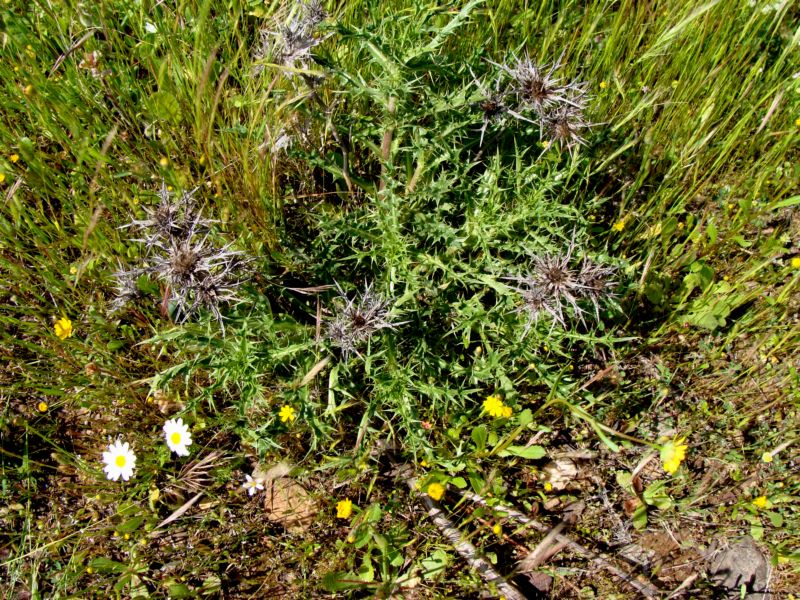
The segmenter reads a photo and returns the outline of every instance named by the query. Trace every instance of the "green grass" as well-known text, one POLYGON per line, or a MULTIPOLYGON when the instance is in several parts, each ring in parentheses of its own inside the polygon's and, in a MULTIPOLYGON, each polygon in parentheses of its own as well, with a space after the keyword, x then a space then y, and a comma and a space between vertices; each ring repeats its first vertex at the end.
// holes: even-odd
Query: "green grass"
MULTIPOLYGON (((771 589, 777 596, 798 588, 797 449, 800 432, 799 220, 800 60, 797 6, 762 2, 608 2, 330 3, 309 63, 282 70, 274 56, 254 57, 262 27, 274 32, 299 14, 297 5, 234 1, 224 2, 50 4, 10 2, 0 6, 2 117, 0 124, 0 396, 0 589, 5 597, 371 597, 474 597, 486 586, 424 516, 421 501, 392 473, 409 464, 424 491, 432 481, 449 485, 443 503, 459 529, 506 577, 542 537, 458 496, 464 488, 555 524, 571 501, 584 500, 587 509, 569 535, 618 559, 624 541, 655 552, 640 572, 667 595, 694 573, 687 597, 713 597, 701 551, 718 538, 754 537, 772 562, 771 589), (225 335, 209 313, 176 325, 165 282, 152 274, 138 281, 143 298, 112 315, 113 272, 154 260, 127 224, 155 204, 162 181, 176 193, 192 190, 211 226, 210 244, 231 243, 251 259, 235 306, 223 306, 225 335), (548 147, 538 124, 512 117, 488 124, 481 144, 483 88, 492 90, 500 70, 526 54, 539 63, 560 62, 559 77, 588 84, 586 146, 570 152, 548 147), (544 317, 531 325, 518 290, 535 256, 564 254, 572 245, 572 268, 587 259, 616 270, 614 293, 580 317, 567 305, 563 328, 544 317), (388 303, 390 327, 378 331, 347 360, 327 336, 329 322, 343 311, 336 284, 351 298, 368 284, 388 303), (137 453, 136 476, 127 483, 106 480, 100 454, 121 435, 137 453), (164 420, 179 415, 189 423, 195 440, 188 459, 171 456, 160 434, 164 420), (552 460, 578 449, 587 456, 569 488, 545 486, 552 460), (244 476, 285 460, 293 470, 253 498, 242 491, 244 476), (688 456, 674 476, 663 472, 657 454, 667 438, 687 437, 688 456), (284 494, 315 517, 296 527, 276 499, 265 509, 264 493, 284 494), (488 418, 481 403, 495 393, 513 410, 510 418, 488 418), (52 326, 63 315, 72 321, 75 335, 61 341, 52 326), (356 505, 352 517, 337 520, 335 504, 346 497, 356 505), (199 491, 203 495, 172 523, 156 527, 199 491), (295 409, 295 421, 280 421, 283 406, 295 409)), ((563 550, 540 567, 554 577, 552 597, 638 597, 629 586, 610 577, 586 577, 586 560, 563 550)))

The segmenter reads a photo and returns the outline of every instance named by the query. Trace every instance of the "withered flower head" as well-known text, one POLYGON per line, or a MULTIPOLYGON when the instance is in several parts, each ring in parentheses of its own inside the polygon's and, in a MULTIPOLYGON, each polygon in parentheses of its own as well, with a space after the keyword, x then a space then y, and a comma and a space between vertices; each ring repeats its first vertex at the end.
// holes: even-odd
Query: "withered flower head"
MULTIPOLYGON (((263 29, 260 33, 260 45, 253 53, 253 60, 258 61, 268 60, 286 68, 290 76, 295 74, 292 70, 298 67, 307 69, 311 59, 311 50, 330 36, 316 36, 316 29, 328 16, 319 0, 312 0, 308 2, 300 2, 298 14, 292 18, 288 25, 278 25, 277 30, 263 29)), ((263 70, 263 64, 257 64, 253 70, 256 75, 263 70)))
POLYGON ((333 344, 341 349, 346 361, 352 352, 359 355, 358 348, 362 345, 377 331, 384 329, 393 329, 400 323, 392 323, 389 318, 389 310, 390 302, 374 292, 370 284, 365 284, 365 290, 353 298, 349 298, 337 282, 336 286, 340 296, 334 299, 335 315, 327 324, 326 336, 333 344))
POLYGON ((584 118, 582 111, 577 102, 573 104, 563 104, 545 116, 543 121, 546 136, 553 142, 559 144, 560 148, 571 150, 579 145, 586 145, 586 141, 581 135, 581 131, 591 126, 584 118))
POLYGON ((154 207, 144 207, 148 218, 140 220, 134 220, 130 223, 122 226, 121 228, 135 227, 144 233, 144 238, 135 240, 144 243, 149 250, 154 246, 167 244, 175 240, 186 240, 196 233, 202 232, 211 222, 204 219, 196 209, 194 197, 196 189, 189 192, 184 192, 179 195, 169 191, 166 185, 163 181, 159 194, 159 204, 154 207))
POLYGON ((599 303, 604 299, 613 298, 613 291, 618 282, 614 278, 617 270, 613 267, 600 264, 586 257, 582 263, 581 268, 577 277, 581 287, 580 293, 581 297, 588 299, 592 304, 594 308, 596 318, 599 322, 599 303))

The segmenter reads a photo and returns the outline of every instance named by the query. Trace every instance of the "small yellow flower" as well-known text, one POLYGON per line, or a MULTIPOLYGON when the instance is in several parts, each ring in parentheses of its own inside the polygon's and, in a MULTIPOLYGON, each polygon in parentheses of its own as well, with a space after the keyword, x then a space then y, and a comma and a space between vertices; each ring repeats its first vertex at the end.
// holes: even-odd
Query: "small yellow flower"
POLYGON ((773 455, 769 452, 764 452, 761 457, 761 460, 766 463, 770 463, 773 462, 773 455))
POLYGON ((350 499, 347 498, 337 503, 336 507, 337 513, 337 518, 344 519, 348 519, 352 513, 352 509, 353 505, 350 499))
POLYGON ((677 80, 673 80, 671 84, 671 87, 674 89, 678 87, 679 83, 679 81, 677 80))
POLYGON ((795 125, 798 127, 800 127, 800 117, 795 120, 795 125))
POLYGON ((428 467, 429 465, 429 463, 425 460, 424 459, 420 461, 420 466, 424 468, 428 467))
POLYGON ((159 161, 159 164, 163 167, 167 167, 169 164, 169 160, 166 156, 162 156, 159 161))
POLYGON ((12 154, 9 156, 9 160, 13 163, 17 163, 19 160, 19 155, 15 153, 16 154, 12 154))
POLYGON ((48 408, 48 404, 44 401, 40 401, 37 405, 37 410, 42 413, 43 413, 47 412, 48 408))
POLYGON ((507 418, 511 417, 513 412, 513 411, 512 407, 505 405, 502 408, 502 417, 507 418))
POLYGON ((28 84, 23 90, 24 95, 29 96, 33 91, 33 86, 30 84, 28 84))
POLYGON ((601 89, 605 89, 608 87, 608 83, 605 81, 601 81, 599 85, 599 86, 601 89))
POLYGON ((501 398, 496 395, 490 395, 485 399, 483 403, 483 407, 486 412, 493 417, 499 417, 503 416, 503 409, 504 405, 501 398))
POLYGON ((5 180, 6 179, 6 175, 4 173, 0 172, 0 184, 2 184, 5 180))
POLYGON ((661 449, 660 455, 664 470, 670 474, 674 474, 678 469, 681 463, 685 458, 688 445, 683 443, 685 439, 676 437, 664 444, 661 449))
POLYGON ((623 231, 624 228, 626 223, 626 219, 624 218, 615 222, 612 226, 612 230, 619 232, 623 231))
POLYGON ((766 496, 762 495, 754 499, 752 502, 753 505, 760 509, 765 509, 770 507, 771 503, 766 496))
POLYGON ((281 422, 289 422, 294 421, 296 417, 294 408, 285 404, 280 410, 279 414, 281 422))
POLYGON ((93 570, 91 566, 90 566, 86 568, 86 573, 88 574, 92 574, 93 572, 93 570))
POLYGON ((73 275, 77 274, 77 267, 73 265, 72 267, 71 265, 69 272, 73 275))
POLYGON ((428 485, 427 492, 428 496, 432 498, 433 500, 438 501, 442 498, 445 492, 445 487, 441 484, 437 482, 434 482, 428 485))
POLYGON ((54 327, 55 334, 62 340, 72 336, 73 332, 72 321, 65 317, 63 317, 55 322, 54 327))
POLYGON ((354 543, 355 539, 356 538, 352 535, 349 535, 346 539, 347 542, 350 543, 354 543))
POLYGON ((790 263, 792 267, 796 269, 800 269, 800 257, 795 257, 791 259, 790 263))
POLYGON ((502 532, 502 528, 500 524, 495 524, 493 527, 493 532, 495 535, 500 536, 502 532))
POLYGON ((544 487, 545 492, 550 492, 553 490, 553 486, 552 483, 548 482, 545 482, 544 487))

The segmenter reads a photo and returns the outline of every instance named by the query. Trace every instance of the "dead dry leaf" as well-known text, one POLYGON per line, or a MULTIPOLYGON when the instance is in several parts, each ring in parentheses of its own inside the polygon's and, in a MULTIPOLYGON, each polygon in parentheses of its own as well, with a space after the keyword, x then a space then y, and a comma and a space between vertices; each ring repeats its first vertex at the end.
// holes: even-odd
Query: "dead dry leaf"
POLYGON ((265 484, 265 494, 264 505, 268 519, 281 525, 291 532, 303 532, 309 527, 318 511, 314 501, 302 485, 289 478, 279 477, 265 484))

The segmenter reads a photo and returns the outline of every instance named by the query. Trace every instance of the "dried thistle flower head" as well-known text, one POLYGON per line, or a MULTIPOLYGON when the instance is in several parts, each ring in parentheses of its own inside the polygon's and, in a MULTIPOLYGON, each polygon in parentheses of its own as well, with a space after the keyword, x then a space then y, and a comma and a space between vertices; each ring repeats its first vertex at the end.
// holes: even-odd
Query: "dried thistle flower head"
POLYGON ((148 219, 132 222, 124 227, 133 226, 144 230, 146 237, 138 241, 144 242, 149 252, 146 266, 126 270, 120 268, 115 274, 117 292, 111 310, 118 310, 131 300, 141 295, 135 282, 142 274, 152 274, 166 283, 165 300, 175 305, 178 322, 183 322, 202 308, 210 311, 225 332, 219 304, 239 302, 236 292, 242 282, 241 277, 247 263, 242 252, 231 250, 231 243, 219 248, 208 241, 211 235, 207 228, 211 221, 205 219, 195 210, 194 191, 175 196, 162 184, 159 207, 147 209, 148 219))
POLYGON ((574 248, 574 239, 563 254, 545 254, 532 256, 529 273, 523 277, 508 277, 507 279, 521 283, 523 287, 515 288, 525 302, 521 310, 527 311, 531 315, 525 331, 526 334, 532 323, 537 322, 540 314, 547 313, 552 317, 554 323, 566 327, 565 309, 570 306, 574 313, 580 317, 582 313, 577 301, 581 297, 582 287, 578 275, 570 265, 574 248))
POLYGON ((549 109, 564 104, 570 104, 569 94, 579 92, 583 89, 583 85, 570 82, 562 83, 562 79, 556 76, 556 71, 561 67, 557 61, 551 65, 537 64, 526 54, 524 58, 519 58, 513 67, 504 64, 492 63, 507 73, 512 78, 510 91, 517 97, 519 112, 530 108, 541 117, 545 115, 549 109))
POLYGON ((586 141, 581 135, 581 131, 591 126, 584 118, 581 108, 577 104, 565 104, 548 113, 543 119, 545 134, 553 142, 559 144, 560 148, 572 151, 577 145, 586 145, 586 141))
POLYGON ((171 192, 163 181, 159 194, 159 204, 154 207, 144 207, 148 218, 141 220, 134 220, 120 228, 134 227, 144 232, 145 238, 133 241, 139 241, 145 244, 148 249, 168 243, 173 240, 184 240, 203 230, 209 225, 210 221, 203 219, 197 210, 194 195, 197 189, 177 195, 171 192))
POLYGON ((145 269, 136 268, 125 271, 120 263, 118 270, 111 275, 114 278, 115 294, 111 304, 111 313, 117 312, 129 303, 141 298, 143 295, 136 282, 140 276, 148 271, 145 269))
POLYGON ((507 111, 505 104, 506 91, 501 90, 501 77, 496 78, 494 89, 485 88, 470 69, 473 78, 473 82, 480 92, 483 98, 478 105, 482 112, 483 123, 480 132, 481 133, 479 146, 481 146, 484 138, 485 132, 489 124, 499 122, 507 111))
POLYGON ((346 361, 353 352, 359 355, 358 348, 362 345, 376 332, 382 329, 393 329, 400 323, 394 323, 389 320, 389 308, 390 302, 374 292, 370 284, 365 284, 365 289, 353 298, 349 298, 338 283, 336 285, 339 295, 334 301, 336 315, 327 323, 326 336, 333 344, 341 349, 346 361))
POLYGON ((229 303, 239 301, 236 292, 241 283, 240 274, 246 262, 242 257, 242 252, 230 250, 230 244, 222 248, 215 248, 207 244, 207 236, 199 241, 189 240, 174 242, 166 249, 163 255, 155 257, 153 272, 169 284, 169 299, 175 303, 179 314, 178 321, 183 322, 201 307, 211 311, 222 327, 222 317, 218 307, 221 302, 229 303))
POLYGON ((614 297, 613 290, 617 285, 617 281, 614 278, 617 270, 613 267, 600 264, 589 258, 585 258, 582 263, 580 270, 577 277, 581 285, 581 297, 588 299, 592 304, 594 308, 596 318, 599 322, 599 304, 602 300, 614 297))
MULTIPOLYGON (((316 28, 325 20, 327 14, 318 0, 299 3, 298 14, 291 19, 288 25, 278 25, 276 30, 263 29, 260 33, 260 46, 254 51, 253 56, 254 61, 260 61, 269 60, 286 68, 290 76, 295 74, 292 70, 298 68, 307 69, 311 59, 311 49, 320 44, 329 36, 316 37, 316 28)), ((256 64, 253 69, 254 74, 259 74, 264 68, 262 64, 256 64)))

